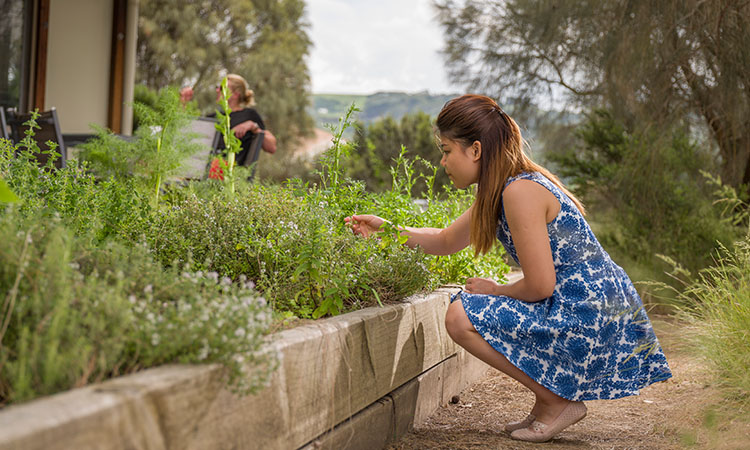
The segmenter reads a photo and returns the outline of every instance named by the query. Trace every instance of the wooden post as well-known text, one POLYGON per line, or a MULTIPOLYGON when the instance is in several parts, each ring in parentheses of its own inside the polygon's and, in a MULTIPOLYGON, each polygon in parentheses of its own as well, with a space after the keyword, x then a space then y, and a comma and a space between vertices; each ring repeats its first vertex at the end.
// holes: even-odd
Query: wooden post
POLYGON ((36 46, 36 59, 34 79, 34 96, 33 107, 41 111, 45 111, 46 72, 49 23, 50 0, 39 0, 38 7, 37 33, 36 46))
POLYGON ((115 133, 121 133, 122 129, 122 115, 123 93, 125 42, 127 13, 127 0, 114 0, 113 11, 112 43, 110 73, 109 103, 108 110, 108 127, 115 133))

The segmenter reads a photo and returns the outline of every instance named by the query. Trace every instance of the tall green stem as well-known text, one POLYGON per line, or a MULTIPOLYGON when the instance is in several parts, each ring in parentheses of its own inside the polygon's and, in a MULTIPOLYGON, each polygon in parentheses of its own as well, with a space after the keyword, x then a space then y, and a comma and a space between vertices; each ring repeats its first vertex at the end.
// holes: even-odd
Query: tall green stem
MULTIPOLYGON (((157 167, 157 175, 155 184, 154 203, 154 207, 158 206, 159 199, 160 187, 162 175, 161 171, 157 167)), ((160 154, 163 140, 166 130, 169 125, 169 121, 167 121, 162 128, 159 136, 157 140, 157 156, 160 154)))
MULTIPOLYGON (((228 160, 227 175, 229 183, 229 189, 231 194, 234 194, 235 190, 235 186, 233 174, 233 168, 235 161, 235 153, 232 151, 228 151, 228 160)), ((225 130, 227 130, 227 134, 224 135, 226 149, 231 150, 229 133, 232 133, 231 129, 230 114, 225 114, 225 130)), ((223 96, 226 98, 226 95, 223 96)))
POLYGON ((227 157, 227 173, 225 177, 225 181, 229 186, 229 190, 230 194, 234 194, 235 190, 235 186, 233 172, 233 168, 235 164, 235 153, 241 151, 241 142, 233 133, 231 129, 231 121, 230 116, 232 111, 228 103, 229 94, 229 90, 227 86, 227 78, 222 79, 221 88, 221 95, 219 101, 221 110, 217 112, 220 119, 217 125, 217 130, 223 135, 227 157))

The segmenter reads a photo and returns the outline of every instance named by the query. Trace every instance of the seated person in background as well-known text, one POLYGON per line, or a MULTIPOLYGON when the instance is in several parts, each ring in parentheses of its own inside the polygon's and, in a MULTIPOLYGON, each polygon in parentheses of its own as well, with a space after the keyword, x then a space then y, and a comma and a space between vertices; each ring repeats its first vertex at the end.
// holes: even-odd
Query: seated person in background
MULTIPOLYGON (((237 160, 243 160, 249 149, 255 135, 263 129, 264 135, 261 149, 272 154, 276 152, 276 138, 265 126, 259 113, 251 107, 255 105, 254 94, 249 88, 247 81, 241 76, 231 73, 227 78, 227 85, 229 93, 228 104, 231 110, 230 117, 230 127, 242 143, 242 150, 237 156, 237 160)), ((185 103, 191 100, 193 96, 193 87, 184 87, 180 92, 182 102, 185 103)), ((221 98, 221 88, 219 84, 216 88, 217 96, 217 103, 221 98)), ((225 149, 223 139, 218 146, 220 150, 225 149)))

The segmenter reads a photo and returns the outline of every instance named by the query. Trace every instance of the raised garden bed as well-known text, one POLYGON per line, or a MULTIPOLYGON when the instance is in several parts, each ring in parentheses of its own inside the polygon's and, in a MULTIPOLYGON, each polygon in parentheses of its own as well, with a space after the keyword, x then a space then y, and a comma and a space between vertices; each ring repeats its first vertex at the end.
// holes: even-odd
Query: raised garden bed
POLYGON ((380 448, 405 434, 413 425, 426 419, 435 409, 485 373, 487 366, 466 353, 452 342, 445 330, 443 322, 452 289, 439 289, 429 294, 410 297, 401 303, 380 308, 369 308, 277 333, 268 350, 279 352, 279 367, 266 387, 255 395, 239 396, 224 389, 220 366, 164 366, 7 408, 0 412, 0 449, 113 449, 134 448, 215 449, 234 448, 291 449, 298 448, 380 448))

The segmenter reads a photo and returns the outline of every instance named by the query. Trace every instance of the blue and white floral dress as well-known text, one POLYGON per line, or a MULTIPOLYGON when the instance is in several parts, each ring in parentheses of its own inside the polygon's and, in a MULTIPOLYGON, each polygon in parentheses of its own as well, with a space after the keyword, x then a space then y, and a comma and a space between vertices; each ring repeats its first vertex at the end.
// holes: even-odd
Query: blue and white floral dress
MULTIPOLYGON (((540 184, 554 194, 561 204, 561 210, 553 221, 547 225, 556 275, 556 285, 552 296, 539 302, 531 303, 509 297, 466 293, 462 292, 453 299, 460 298, 469 319, 481 336, 513 364, 542 385, 564 398, 575 401, 618 398, 638 394, 640 388, 671 378, 671 372, 637 292, 625 272, 615 263, 601 246, 572 200, 553 183, 540 173, 533 172, 510 178, 505 186, 519 179, 531 180, 540 184)), ((497 237, 514 260, 518 260, 503 208, 499 221, 497 237)))

